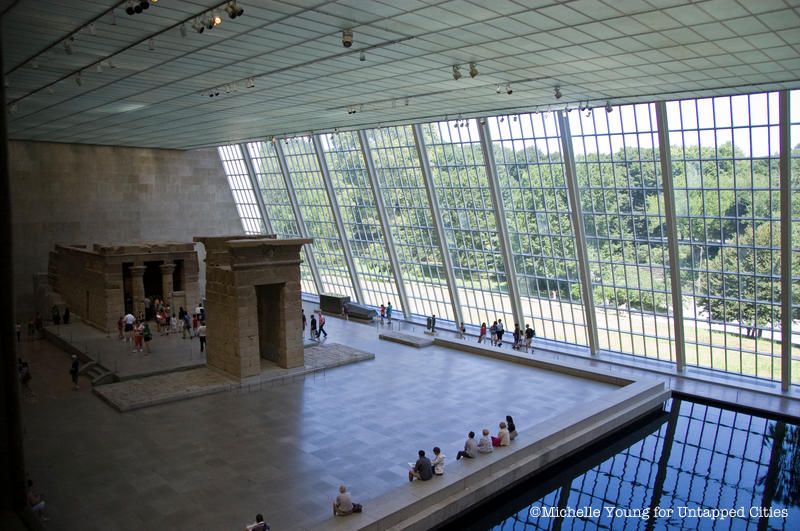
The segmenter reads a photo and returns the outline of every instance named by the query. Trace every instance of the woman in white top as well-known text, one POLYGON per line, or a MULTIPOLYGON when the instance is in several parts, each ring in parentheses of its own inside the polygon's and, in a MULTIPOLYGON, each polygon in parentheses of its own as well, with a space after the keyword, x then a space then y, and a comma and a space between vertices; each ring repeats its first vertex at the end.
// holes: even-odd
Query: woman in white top
POLYGON ((445 457, 446 457, 441 451, 439 447, 433 447, 434 458, 430 461, 433 467, 433 471, 434 475, 443 475, 444 471, 445 457))
POLYGON ((479 453, 493 453, 493 448, 491 439, 488 434, 490 433, 488 429, 482 429, 482 436, 478 443, 478 449, 479 453))
POLYGON ((499 426, 498 437, 492 437, 492 445, 496 447, 509 446, 510 444, 510 436, 505 422, 500 422, 499 426))

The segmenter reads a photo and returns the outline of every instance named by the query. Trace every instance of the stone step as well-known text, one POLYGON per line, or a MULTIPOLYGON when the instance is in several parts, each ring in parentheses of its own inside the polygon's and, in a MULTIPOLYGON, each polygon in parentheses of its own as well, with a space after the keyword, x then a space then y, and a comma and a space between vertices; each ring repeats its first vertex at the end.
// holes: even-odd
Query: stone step
POLYGON ((386 331, 379 334, 379 338, 385 340, 390 341, 417 348, 423 348, 434 344, 434 339, 401 332, 386 331))

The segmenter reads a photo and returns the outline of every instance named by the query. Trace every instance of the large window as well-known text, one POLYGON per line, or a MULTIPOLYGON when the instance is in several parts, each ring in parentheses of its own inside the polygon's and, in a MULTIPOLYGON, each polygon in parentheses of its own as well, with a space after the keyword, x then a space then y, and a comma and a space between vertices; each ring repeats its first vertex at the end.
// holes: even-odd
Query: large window
POLYGON ((495 117, 488 119, 508 230, 508 236, 515 265, 525 322, 531 324, 539 337, 576 344, 587 345, 587 339, 580 293, 580 285, 563 163, 560 151, 560 140, 553 112, 505 117, 495 117))
MULTIPOLYGON (((321 139, 330 176, 345 228, 346 237, 350 244, 357 272, 366 304, 377 306, 399 300, 385 241, 373 195, 369 178, 366 172, 358 135, 355 131, 330 135, 323 135, 321 139)), ((400 307, 397 301, 392 304, 400 307)))
MULTIPOLYGON (((297 224, 274 144, 263 142, 252 142, 247 144, 248 152, 251 159, 256 179, 272 229, 279 238, 296 238, 302 235, 297 224)), ((317 292, 308 263, 308 256, 312 249, 306 244, 303 251, 307 259, 301 264, 301 288, 304 292, 313 293, 317 292)))
POLYGON ((228 181, 245 233, 249 235, 264 234, 265 228, 262 220, 246 166, 242 156, 241 148, 237 145, 219 146, 218 150, 228 181))
POLYGON ((433 122, 422 127, 434 185, 446 235, 446 245, 452 261, 456 286, 465 322, 477 325, 486 322, 488 326, 499 319, 505 322, 505 328, 512 330, 514 324, 507 279, 498 236, 495 216, 476 121, 433 122))
POLYGON ((611 112, 601 109, 569 113, 578 185, 580 189, 588 257, 600 348, 666 360, 675 360, 671 344, 672 324, 668 317, 668 309, 671 304, 663 196, 661 183, 655 108, 653 104, 619 106, 611 112))
MULTIPOLYGON (((792 331, 792 343, 800 346, 800 90, 790 91, 790 134, 791 156, 790 164, 791 174, 791 185, 792 253, 792 287, 784 289, 791 289, 793 326, 792 331)), ((800 359, 797 348, 793 348, 791 380, 795 384, 800 383, 800 359)))
POLYGON ((337 228, 320 170, 313 143, 311 137, 296 137, 285 141, 281 146, 284 152, 288 169, 299 207, 301 216, 310 236, 314 238, 313 251, 322 282, 322 290, 327 293, 350 296, 353 301, 357 299, 352 284, 337 228))
POLYGON ((402 276, 411 308, 402 310, 408 313, 423 315, 435 314, 450 320, 454 320, 439 244, 432 222, 432 215, 422 175, 413 135, 410 126, 377 129, 368 131, 369 145, 376 169, 380 190, 387 212, 388 220, 396 248, 402 276))
POLYGON ((780 237, 778 93, 670 102, 667 106, 676 200, 676 214, 683 296, 687 306, 684 310, 687 364, 773 379, 780 379, 780 301, 780 237))

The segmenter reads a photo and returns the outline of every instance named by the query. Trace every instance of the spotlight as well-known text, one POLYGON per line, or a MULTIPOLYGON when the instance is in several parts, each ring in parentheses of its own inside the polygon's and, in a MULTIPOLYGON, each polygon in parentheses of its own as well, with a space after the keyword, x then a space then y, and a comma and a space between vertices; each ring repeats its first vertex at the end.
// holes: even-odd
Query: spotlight
POLYGON ((69 38, 65 40, 63 45, 64 47, 65 53, 68 55, 72 55, 73 52, 72 47, 72 43, 73 37, 69 37, 69 38))
POLYGON ((204 23, 205 28, 209 30, 213 29, 215 25, 215 21, 213 17, 214 16, 208 16, 210 17, 206 19, 204 23))
POLYGON ((96 68, 96 72, 98 73, 102 73, 102 67, 101 63, 97 63, 96 68))
POLYGON ((155 50, 155 45, 154 38, 150 38, 148 41, 148 49, 151 51, 155 50))
POLYGON ((606 104, 605 109, 607 113, 611 113, 613 110, 613 108, 609 101, 607 101, 606 104))
POLYGON ((89 30, 91 35, 96 35, 96 27, 94 23, 90 23, 88 26, 89 30))
POLYGON ((134 13, 139 14, 141 13, 143 9, 141 5, 141 3, 138 3, 134 5, 133 9, 134 13))
POLYGON ((496 93, 499 94, 500 94, 502 89, 501 87, 502 86, 498 84, 496 87, 496 93))
POLYGON ((342 32, 342 45, 346 48, 350 48, 353 43, 353 33, 352 29, 344 29, 342 32))
POLYGON ((230 19, 234 19, 237 17, 243 15, 244 9, 239 6, 237 2, 233 0, 226 5, 225 10, 227 12, 230 19))
POLYGON ((82 73, 78 72, 75 77, 75 82, 78 86, 82 86, 82 81, 81 74, 82 73))
POLYGON ((141 10, 145 10, 149 9, 150 5, 150 4, 149 0, 141 0, 139 3, 140 7, 141 5, 141 10))
POLYGON ((479 73, 477 69, 477 67, 475 63, 470 63, 469 66, 469 73, 471 78, 475 78, 478 74, 479 73))
POLYGON ((585 115, 587 118, 591 116, 592 112, 592 111, 591 107, 588 107, 587 106, 585 115))
POLYGON ((133 4, 133 0, 128 0, 125 10, 125 11, 128 15, 132 15, 136 12, 135 11, 133 4))
POLYGON ((249 88, 253 88, 255 87, 255 83, 254 78, 250 78, 247 80, 246 87, 249 88))
POLYGON ((366 56, 364 51, 362 51, 359 56, 359 60, 362 62, 366 61, 366 56))
POLYGON ((562 96, 562 94, 559 86, 556 86, 554 89, 554 95, 556 99, 560 99, 562 96))
POLYGON ((204 29, 205 29, 203 24, 199 19, 195 19, 192 23, 191 27, 198 33, 203 33, 204 29))
POLYGON ((518 120, 518 116, 516 115, 513 116, 513 121, 516 123, 518 120))
POLYGON ((214 28, 215 27, 221 24, 222 20, 221 16, 218 13, 214 12, 216 13, 212 13, 211 19, 213 23, 214 28))
POLYGON ((453 65, 452 68, 452 75, 454 80, 459 80, 462 76, 461 72, 460 71, 460 65, 453 65))
POLYGON ((180 33, 182 37, 186 37, 187 31, 186 26, 185 24, 181 24, 180 28, 179 26, 180 33))
POLYGON ((510 84, 506 84, 506 85, 505 89, 507 94, 510 95, 513 93, 513 89, 511 88, 510 84))
POLYGON ((504 115, 503 117, 502 115, 499 120, 500 123, 503 123, 505 119, 504 115))

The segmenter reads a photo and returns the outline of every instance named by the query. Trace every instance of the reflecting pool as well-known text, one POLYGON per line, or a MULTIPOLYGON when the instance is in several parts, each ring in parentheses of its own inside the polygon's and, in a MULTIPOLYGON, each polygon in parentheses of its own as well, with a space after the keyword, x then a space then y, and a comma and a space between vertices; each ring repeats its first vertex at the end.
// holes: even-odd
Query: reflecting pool
POLYGON ((607 529, 643 530, 660 529, 773 529, 800 530, 800 429, 797 424, 675 398, 666 404, 666 412, 653 416, 595 445, 556 467, 550 468, 447 525, 445 529, 506 531, 576 529, 584 530, 607 529))

